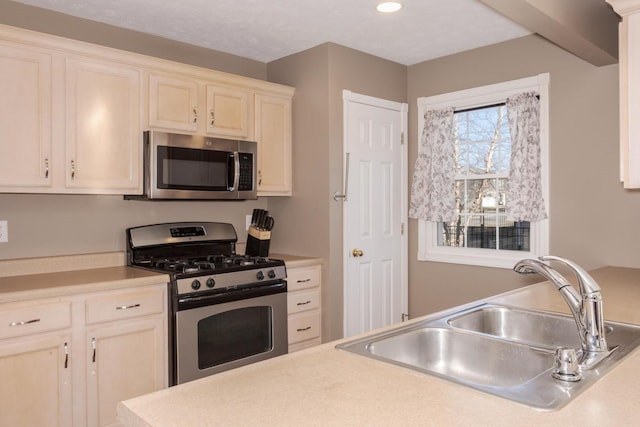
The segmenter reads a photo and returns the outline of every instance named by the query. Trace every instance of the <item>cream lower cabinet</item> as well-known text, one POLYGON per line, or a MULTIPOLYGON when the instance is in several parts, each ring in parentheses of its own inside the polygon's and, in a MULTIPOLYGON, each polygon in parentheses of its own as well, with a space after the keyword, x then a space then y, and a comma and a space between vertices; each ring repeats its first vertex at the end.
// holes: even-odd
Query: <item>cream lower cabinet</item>
POLYGON ((72 425, 73 404, 72 399, 72 369, 70 355, 72 344, 71 303, 67 301, 45 301, 22 304, 0 304, 0 426, 58 426, 62 427, 72 425))
POLYGON ((167 344, 165 304, 166 298, 165 285, 129 291, 117 291, 91 296, 85 300, 85 309, 86 329, 84 334, 86 366, 87 400, 87 426, 117 426, 116 405, 120 401, 158 390, 167 386, 167 344))
POLYGON ((314 265, 292 268, 287 268, 287 281, 288 293, 287 297, 288 311, 288 331, 289 353, 316 345, 321 344, 321 265, 314 265))
POLYGON ((18 303, 7 303, 0 306, 0 426, 117 426, 116 406, 119 401, 165 388, 167 383, 166 283, 116 291, 89 293, 61 299, 49 299, 18 303))

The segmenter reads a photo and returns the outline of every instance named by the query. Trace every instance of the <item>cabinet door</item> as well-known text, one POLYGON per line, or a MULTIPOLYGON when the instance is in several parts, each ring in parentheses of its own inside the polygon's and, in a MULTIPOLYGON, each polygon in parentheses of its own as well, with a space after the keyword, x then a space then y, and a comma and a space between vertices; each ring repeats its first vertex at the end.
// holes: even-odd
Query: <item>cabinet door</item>
POLYGON ((165 343, 164 324, 166 320, 164 316, 157 316, 151 319, 134 321, 120 322, 88 331, 86 336, 87 354, 87 406, 88 426, 107 426, 118 425, 116 409, 118 402, 162 389, 167 386, 167 368, 166 359, 167 347, 165 343))
POLYGON ((208 134, 246 138, 249 136, 249 91, 245 89, 212 85, 207 85, 207 107, 206 130, 208 134))
POLYGON ((258 196, 283 195, 291 195, 292 189, 291 177, 292 173, 291 156, 291 99, 286 97, 273 96, 261 94, 255 94, 255 138, 258 144, 258 196))
POLYGON ((67 134, 66 147, 66 187, 77 188, 86 193, 121 193, 124 189, 129 193, 141 193, 142 189, 141 171, 142 135, 140 116, 140 73, 139 69, 81 59, 67 58, 66 63, 67 134))
POLYGON ((0 426, 68 426, 72 424, 71 361, 68 357, 70 339, 69 335, 49 335, 36 338, 0 341, 0 426))
POLYGON ((25 48, 2 43, 0 47, 0 116, 0 186, 33 187, 50 186, 51 140, 51 114, 52 106, 51 89, 52 83, 50 55, 25 48))
POLYGON ((202 120, 198 115, 198 85, 195 81, 151 74, 149 77, 149 127, 190 132, 194 133, 198 131, 198 120, 202 120))

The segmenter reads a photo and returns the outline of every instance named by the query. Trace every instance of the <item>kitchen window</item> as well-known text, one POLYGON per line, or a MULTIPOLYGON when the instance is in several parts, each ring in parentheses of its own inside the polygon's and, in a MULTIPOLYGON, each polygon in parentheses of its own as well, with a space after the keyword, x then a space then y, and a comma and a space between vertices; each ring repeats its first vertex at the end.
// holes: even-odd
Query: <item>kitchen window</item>
MULTIPOLYGON (((419 142, 423 136, 423 128, 426 123, 425 114, 429 111, 440 111, 453 110, 452 124, 455 135, 455 147, 450 147, 444 160, 447 170, 454 169, 452 186, 445 186, 447 194, 437 196, 438 200, 447 199, 455 206, 455 218, 432 220, 419 219, 419 228, 418 260, 510 268, 519 260, 548 254, 548 218, 533 220, 511 219, 507 211, 508 189, 513 145, 508 120, 507 99, 524 93, 536 94, 539 101, 539 189, 547 212, 549 211, 548 148, 548 96, 549 74, 542 74, 533 77, 451 93, 418 99, 419 142)), ((425 149, 421 141, 420 150, 425 149)))

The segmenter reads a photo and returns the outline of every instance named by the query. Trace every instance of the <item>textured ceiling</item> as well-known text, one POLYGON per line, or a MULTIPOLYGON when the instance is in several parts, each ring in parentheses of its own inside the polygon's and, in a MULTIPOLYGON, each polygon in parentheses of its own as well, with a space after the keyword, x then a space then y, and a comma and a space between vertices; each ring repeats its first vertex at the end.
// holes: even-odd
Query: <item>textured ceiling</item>
POLYGON ((333 42, 402 64, 408 65, 523 36, 532 33, 499 14, 478 0, 400 0, 404 5, 400 12, 388 15, 379 13, 374 9, 379 0, 126 0, 13 0, 18 2, 199 46, 237 55, 266 63, 307 49, 326 42, 333 42))

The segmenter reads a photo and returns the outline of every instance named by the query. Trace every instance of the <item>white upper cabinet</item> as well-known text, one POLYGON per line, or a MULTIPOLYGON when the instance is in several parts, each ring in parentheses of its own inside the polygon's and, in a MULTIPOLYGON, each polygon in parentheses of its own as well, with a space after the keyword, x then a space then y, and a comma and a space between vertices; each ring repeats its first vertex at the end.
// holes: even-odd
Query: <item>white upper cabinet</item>
POLYGON ((141 71, 135 68, 81 58, 66 58, 66 164, 65 185, 69 188, 82 188, 83 192, 110 193, 135 192, 141 188, 141 143, 142 133, 140 123, 140 89, 141 71))
POLYGON ((619 29, 620 113, 620 179, 623 183, 625 188, 640 188, 640 122, 633 118, 640 117, 640 0, 606 0, 622 18, 619 29))
POLYGON ((215 82, 199 79, 195 69, 193 78, 185 77, 179 74, 150 73, 148 77, 148 109, 149 113, 148 126, 154 129, 194 134, 205 134, 217 137, 229 138, 248 139, 252 136, 251 119, 252 111, 249 107, 250 90, 246 88, 230 86, 215 82))
POLYGON ((127 54, 59 38, 0 25, 0 118, 0 192, 39 193, 142 194, 141 68, 126 63, 127 54))
POLYGON ((142 194, 143 132, 149 129, 245 140, 258 140, 259 195, 291 195, 291 105, 294 89, 286 86, 34 32, 0 24, 0 183, 0 193, 142 194))
POLYGON ((249 107, 249 102, 250 92, 248 89, 219 85, 213 85, 211 84, 206 86, 207 105, 206 130, 207 134, 221 135, 230 137, 247 138, 250 136, 250 119, 251 111, 249 107))
POLYGON ((51 151, 52 137, 51 132, 52 98, 52 58, 48 53, 0 40, 0 182, 0 186, 17 188, 26 187, 47 187, 51 185, 51 151))
POLYGON ((258 196, 289 196, 292 192, 292 167, 291 158, 292 154, 291 139, 291 98, 266 94, 255 94, 255 136, 258 146, 258 196))
POLYGON ((198 91, 198 82, 189 79, 155 74, 150 74, 148 79, 149 83, 149 127, 196 133, 198 129, 198 110, 199 106, 198 91))

